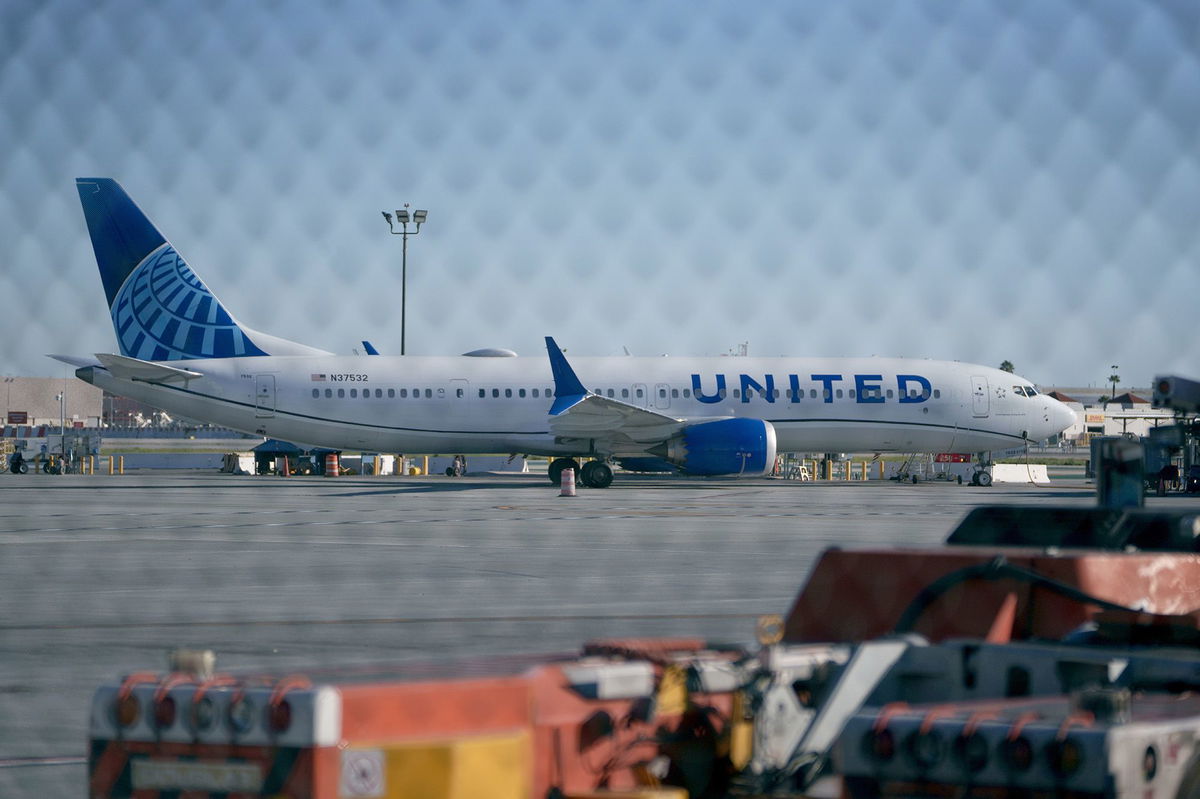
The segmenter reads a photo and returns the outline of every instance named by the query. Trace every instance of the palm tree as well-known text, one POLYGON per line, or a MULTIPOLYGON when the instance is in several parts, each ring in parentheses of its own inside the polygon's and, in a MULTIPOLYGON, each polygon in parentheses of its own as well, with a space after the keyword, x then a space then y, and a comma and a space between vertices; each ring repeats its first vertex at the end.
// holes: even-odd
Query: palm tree
POLYGON ((1015 372, 1015 368, 1012 362, 1008 360, 1005 360, 1000 364, 999 369, 1006 372, 1013 373, 1015 372))

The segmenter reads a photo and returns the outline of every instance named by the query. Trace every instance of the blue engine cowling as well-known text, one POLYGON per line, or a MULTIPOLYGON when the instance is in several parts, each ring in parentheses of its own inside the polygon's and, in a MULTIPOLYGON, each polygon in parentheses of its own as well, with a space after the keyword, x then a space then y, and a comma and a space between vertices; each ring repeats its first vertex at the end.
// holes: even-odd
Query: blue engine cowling
POLYGON ((776 456, 776 436, 774 426, 762 419, 734 418, 696 424, 684 428, 681 434, 651 449, 651 454, 665 458, 681 467, 687 474, 704 475, 726 475, 733 474, 756 475, 767 473, 773 468, 776 456))

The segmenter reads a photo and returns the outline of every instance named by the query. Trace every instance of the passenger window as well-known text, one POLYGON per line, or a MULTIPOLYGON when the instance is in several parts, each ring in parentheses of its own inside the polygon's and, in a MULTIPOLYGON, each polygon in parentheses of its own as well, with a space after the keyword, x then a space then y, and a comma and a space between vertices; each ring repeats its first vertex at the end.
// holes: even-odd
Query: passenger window
POLYGON ((941 394, 940 389, 934 389, 933 394, 934 398, 940 398, 941 394))
POLYGON ((463 398, 464 396, 464 390, 460 388, 456 390, 456 394, 457 398, 463 398))
POLYGON ((624 387, 621 391, 621 396, 626 399, 629 398, 629 389, 625 388, 624 387))
POLYGON ((512 389, 508 388, 510 389, 505 389, 505 397, 507 398, 511 398, 512 396, 512 389))
POLYGON ((350 390, 350 397, 353 398, 357 398, 357 389, 353 388, 351 389, 350 390))
POLYGON ((735 399, 740 397, 740 389, 734 389, 733 391, 733 395, 735 399))
POLYGON ((532 391, 532 395, 535 399, 539 397, 539 389, 537 388, 533 388, 532 391))
POLYGON ((432 393, 431 389, 426 388, 428 389, 425 389, 425 396, 426 398, 430 398, 432 397, 432 393))
POLYGON ((319 398, 320 393, 319 389, 314 388, 313 390, 312 388, 312 394, 313 398, 319 398))
MULTIPOLYGON (((437 388, 437 395, 439 399, 445 399, 445 388, 437 388)), ((427 397, 428 395, 428 389, 427 391, 427 397)))
POLYGON ((481 388, 478 391, 479 398, 485 398, 486 394, 486 390, 481 388))
POLYGON ((345 389, 338 388, 337 393, 339 398, 344 398, 345 396, 345 389))
POLYGON ((395 398, 396 394, 395 389, 391 388, 390 387, 387 391, 387 395, 389 399, 395 398))
POLYGON ((381 399, 382 397, 382 389, 375 389, 375 397, 381 399))
POLYGON ((684 390, 683 388, 683 397, 686 398, 690 398, 691 394, 690 389, 685 388, 684 390))
POLYGON ((843 390, 839 388, 839 389, 836 390, 836 397, 839 399, 843 398, 843 390))
MULTIPOLYGON (((667 396, 667 392, 666 389, 662 389, 660 388, 658 392, 660 398, 664 398, 664 400, 667 396)), ((610 391, 610 397, 611 395, 611 389, 610 391)))
POLYGON ((401 399, 402 398, 407 398, 408 394, 408 390, 403 388, 399 391, 401 399))
POLYGON ((331 398, 333 393, 332 390, 327 388, 324 393, 325 397, 327 398, 331 398))
MULTIPOLYGON (((849 398, 856 398, 856 390, 854 389, 849 389, 848 394, 849 398)), ((839 394, 840 396, 840 392, 839 390, 839 394)))
POLYGON ((522 388, 518 390, 518 396, 523 399, 526 395, 526 389, 522 388))
POLYGON ((615 390, 611 388, 607 389, 607 395, 610 399, 615 397, 615 390))
POLYGON ((810 399, 814 399, 817 398, 817 393, 816 389, 810 389, 810 399))
POLYGON ((673 389, 672 388, 671 393, 672 398, 679 398, 679 390, 677 389, 673 389))
POLYGON ((636 397, 638 398, 642 398, 643 396, 643 391, 641 388, 637 388, 639 389, 636 389, 636 397))
POLYGON ((493 398, 498 398, 499 396, 499 389, 494 389, 492 390, 492 394, 493 398))
POLYGON ((893 391, 892 389, 888 389, 886 393, 886 395, 888 399, 892 399, 893 397, 893 391))

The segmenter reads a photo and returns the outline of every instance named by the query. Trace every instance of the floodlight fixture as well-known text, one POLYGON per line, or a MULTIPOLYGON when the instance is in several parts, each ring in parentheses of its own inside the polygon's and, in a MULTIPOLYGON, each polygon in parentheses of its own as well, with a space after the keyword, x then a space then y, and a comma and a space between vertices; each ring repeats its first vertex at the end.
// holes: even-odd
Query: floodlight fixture
POLYGON ((428 214, 427 210, 417 210, 412 212, 411 221, 415 223, 415 229, 409 231, 410 214, 406 203, 404 208, 395 210, 395 221, 402 225, 400 230, 395 229, 392 215, 386 211, 382 212, 392 234, 402 236, 401 312, 401 338, 400 355, 406 354, 406 295, 407 273, 407 239, 409 235, 415 235, 419 233, 421 224, 425 222, 428 214))

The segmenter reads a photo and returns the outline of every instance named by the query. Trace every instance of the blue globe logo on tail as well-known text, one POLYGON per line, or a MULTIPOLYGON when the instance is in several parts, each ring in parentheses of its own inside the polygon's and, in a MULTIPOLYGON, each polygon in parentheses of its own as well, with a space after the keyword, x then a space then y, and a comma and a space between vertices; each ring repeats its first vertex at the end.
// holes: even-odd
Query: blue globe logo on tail
POLYGON ((112 317, 123 355, 153 361, 266 355, 245 334, 203 282, 189 267, 169 243, 164 242, 139 264, 118 291, 111 307, 112 317))
POLYGON ((115 180, 109 178, 78 178, 76 183, 122 355, 145 360, 158 361, 268 355, 253 343, 208 288, 115 180))

